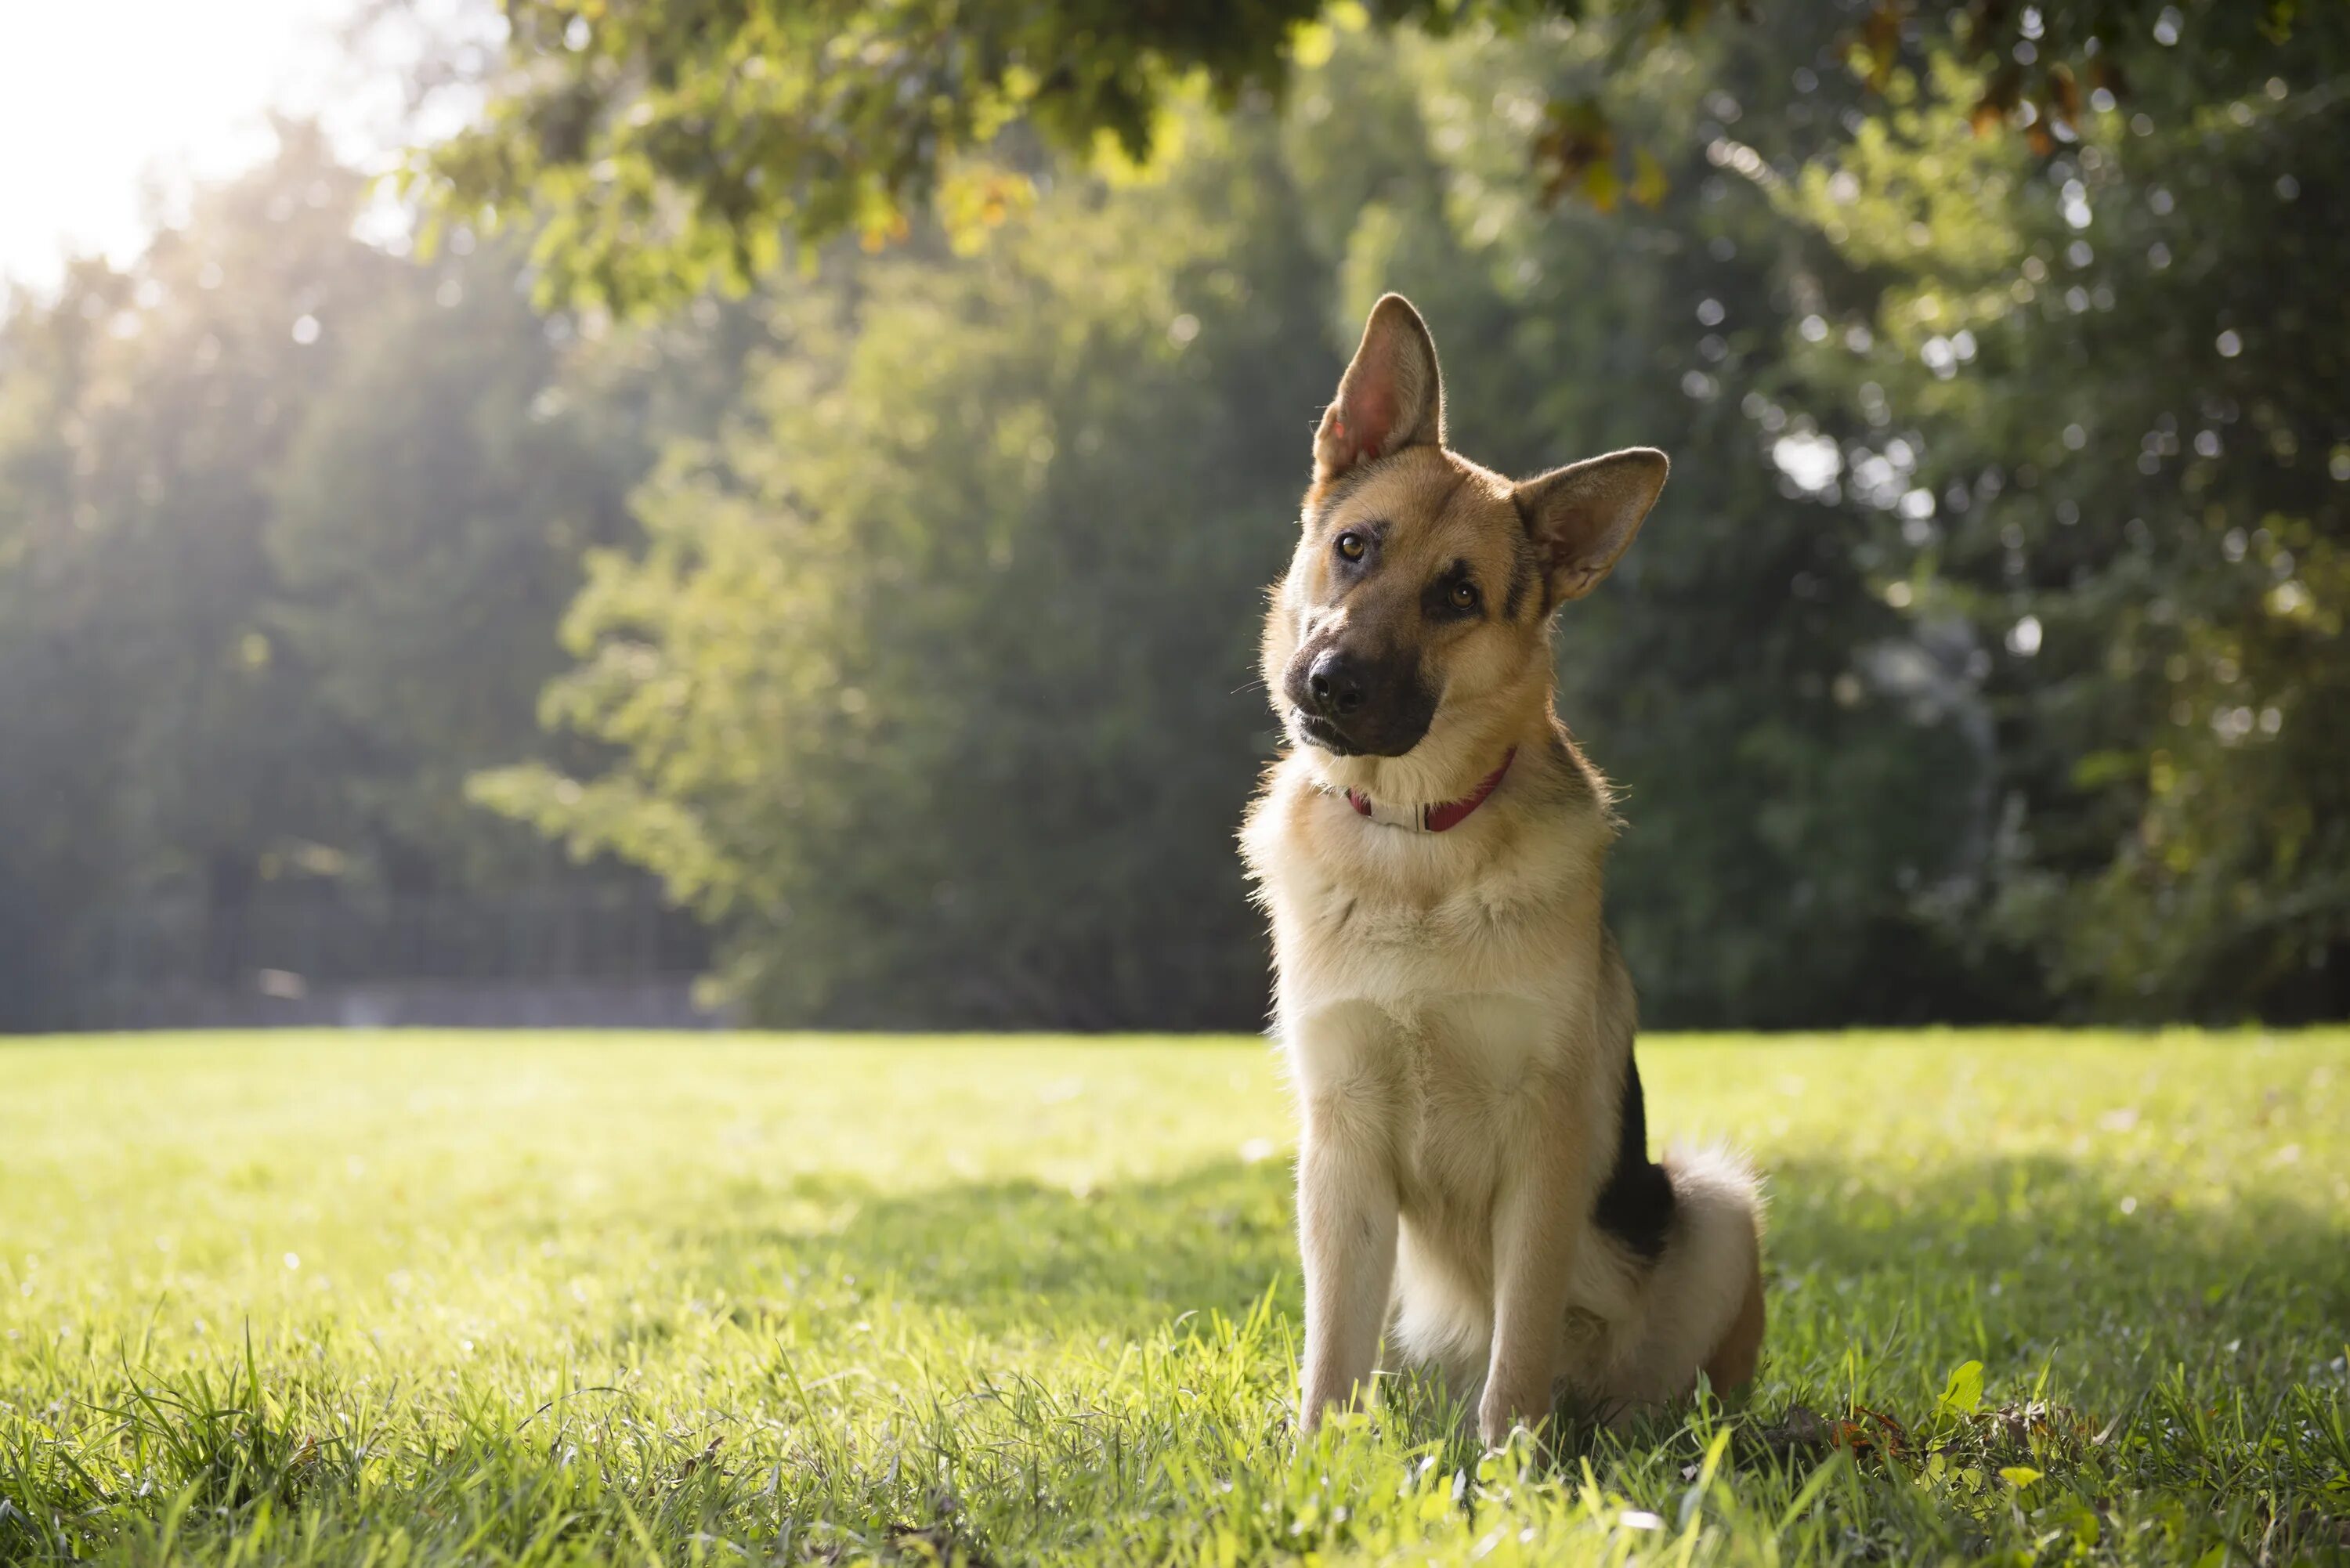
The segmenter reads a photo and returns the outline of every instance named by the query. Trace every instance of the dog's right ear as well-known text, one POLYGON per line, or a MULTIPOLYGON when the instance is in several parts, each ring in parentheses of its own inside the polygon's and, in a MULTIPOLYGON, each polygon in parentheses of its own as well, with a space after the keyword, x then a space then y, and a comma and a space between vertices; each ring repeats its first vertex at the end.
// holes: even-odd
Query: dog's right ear
POLYGON ((1514 497, 1544 566, 1549 605, 1584 596, 1604 579, 1628 546, 1664 487, 1670 467, 1665 453, 1653 448, 1631 448, 1570 465, 1515 485, 1514 497))
POLYGON ((1326 483, 1357 464, 1418 444, 1441 444, 1443 437, 1442 388, 1433 340, 1420 316, 1403 296, 1388 293, 1373 306, 1359 347, 1341 380, 1336 399, 1325 412, 1315 441, 1315 483, 1326 483))

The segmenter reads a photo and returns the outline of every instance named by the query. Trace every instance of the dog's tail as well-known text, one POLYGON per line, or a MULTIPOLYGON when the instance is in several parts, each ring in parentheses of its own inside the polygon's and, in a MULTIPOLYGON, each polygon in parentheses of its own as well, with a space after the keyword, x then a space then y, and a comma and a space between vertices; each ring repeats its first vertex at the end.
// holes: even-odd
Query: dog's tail
POLYGON ((1663 1403, 1688 1394, 1701 1370, 1717 1393, 1727 1393, 1752 1381, 1766 1324, 1760 1264, 1764 1201, 1761 1179, 1749 1161, 1725 1147, 1675 1146, 1667 1149, 1661 1161, 1674 1193, 1674 1215, 1664 1251, 1645 1282, 1641 1331, 1630 1355, 1617 1364, 1615 1393, 1632 1402, 1663 1403))
POLYGON ((1759 1175, 1746 1158, 1720 1146, 1669 1148, 1663 1161, 1674 1189, 1679 1226, 1675 1241, 1683 1254, 1679 1287, 1692 1305, 1702 1348, 1699 1364, 1718 1393, 1745 1386, 1755 1375, 1766 1321, 1760 1261, 1765 1198, 1759 1175))

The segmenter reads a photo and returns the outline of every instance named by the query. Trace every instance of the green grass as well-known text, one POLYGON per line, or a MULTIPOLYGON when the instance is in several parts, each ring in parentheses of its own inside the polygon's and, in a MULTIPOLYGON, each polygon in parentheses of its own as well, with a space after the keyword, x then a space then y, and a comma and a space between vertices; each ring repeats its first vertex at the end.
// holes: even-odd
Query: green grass
POLYGON ((452 1563, 978 1561, 1009 1563, 2086 1561, 2220 1563, 2350 1560, 2350 1032, 2278 1036, 1969 1034, 1650 1040, 1642 1059, 1660 1130, 1736 1137, 1772 1171, 1771 1338, 1762 1381, 1742 1408, 1699 1407, 1619 1438, 1567 1432, 1549 1462, 1523 1449, 1488 1459, 1409 1400, 1298 1445, 1290 1431, 1300 1281, 1289 1229, 1289 1118, 1274 1065, 1259 1042, 872 1041, 581 1035, 193 1036, 0 1043, 0 1562, 452 1563))

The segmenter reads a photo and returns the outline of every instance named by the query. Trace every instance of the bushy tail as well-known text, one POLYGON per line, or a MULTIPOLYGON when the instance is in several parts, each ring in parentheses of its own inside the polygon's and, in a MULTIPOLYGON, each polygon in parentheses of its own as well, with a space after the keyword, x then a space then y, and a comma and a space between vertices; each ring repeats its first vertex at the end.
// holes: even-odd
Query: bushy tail
POLYGON ((1760 1259, 1764 1202, 1761 1179, 1750 1163, 1727 1148, 1677 1146, 1666 1150, 1662 1162, 1674 1190, 1675 1218, 1667 1247, 1646 1282, 1642 1329, 1636 1351, 1617 1369, 1616 1392, 1633 1402, 1667 1402, 1689 1394, 1701 1370, 1718 1393, 1745 1386, 1754 1376, 1764 1328, 1760 1259))
POLYGON ((1720 1323, 1700 1363, 1717 1393, 1745 1386, 1755 1375, 1766 1322, 1761 1268, 1764 1198, 1760 1176, 1744 1158, 1718 1147, 1669 1150, 1665 1162, 1682 1210, 1690 1214, 1692 1292, 1710 1305, 1707 1321, 1720 1323))

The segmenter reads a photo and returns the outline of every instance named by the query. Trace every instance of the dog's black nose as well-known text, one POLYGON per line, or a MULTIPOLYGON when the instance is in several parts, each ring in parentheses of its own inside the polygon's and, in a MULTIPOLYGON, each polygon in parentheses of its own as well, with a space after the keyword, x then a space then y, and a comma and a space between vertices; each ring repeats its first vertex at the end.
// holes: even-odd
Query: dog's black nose
POLYGON ((1316 657, 1308 671, 1307 687, 1315 707, 1326 718, 1347 718, 1360 711, 1369 696, 1369 681, 1363 662, 1336 649, 1328 649, 1316 657))

